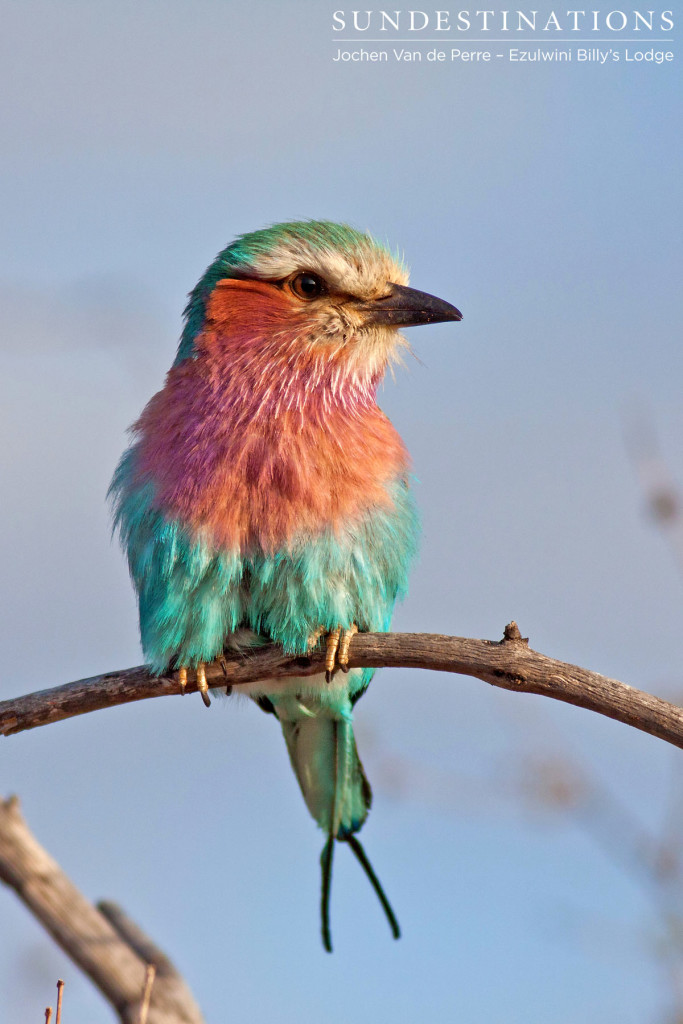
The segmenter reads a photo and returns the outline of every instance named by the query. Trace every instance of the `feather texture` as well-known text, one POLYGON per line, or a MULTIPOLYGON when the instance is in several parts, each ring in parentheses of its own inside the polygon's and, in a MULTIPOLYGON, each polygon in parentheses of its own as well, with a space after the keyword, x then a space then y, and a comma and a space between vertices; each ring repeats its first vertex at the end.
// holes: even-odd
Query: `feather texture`
MULTIPOLYGON (((312 633, 355 626, 364 631, 388 631, 395 600, 406 591, 408 569, 415 553, 419 523, 410 493, 410 463, 402 441, 376 402, 377 386, 404 342, 393 326, 370 314, 408 280, 404 266, 367 235, 329 221, 281 224, 237 239, 216 258, 190 296, 178 354, 162 388, 144 409, 111 483, 114 515, 138 595, 142 646, 154 672, 212 661, 227 647, 274 640, 291 653, 306 653, 312 633), (301 273, 315 291, 312 301, 292 284, 301 273)), ((357 756, 351 709, 372 678, 372 670, 353 670, 326 684, 323 677, 264 681, 241 688, 280 720, 293 768, 309 810, 330 839, 348 839, 363 825, 370 805, 370 789, 357 756)), ((353 848, 387 909, 387 903, 356 839, 353 848)), ((329 946, 329 892, 323 891, 325 943, 329 946)), ((325 887, 331 878, 331 847, 325 849, 325 887)))

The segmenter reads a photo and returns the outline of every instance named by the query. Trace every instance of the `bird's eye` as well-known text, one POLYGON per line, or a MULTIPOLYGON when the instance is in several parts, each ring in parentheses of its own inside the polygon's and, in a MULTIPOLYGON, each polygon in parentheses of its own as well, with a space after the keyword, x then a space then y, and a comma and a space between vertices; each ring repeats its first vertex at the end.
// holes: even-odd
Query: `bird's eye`
POLYGON ((326 285, 323 279, 319 276, 310 272, 302 272, 293 277, 290 282, 291 291, 300 298, 307 300, 311 300, 320 296, 326 292, 326 285))

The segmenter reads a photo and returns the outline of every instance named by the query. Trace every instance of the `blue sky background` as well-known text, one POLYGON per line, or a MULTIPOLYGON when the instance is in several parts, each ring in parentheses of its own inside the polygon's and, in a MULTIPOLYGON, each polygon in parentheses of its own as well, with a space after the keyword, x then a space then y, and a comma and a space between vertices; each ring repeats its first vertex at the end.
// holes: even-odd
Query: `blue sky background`
MULTIPOLYGON (((385 388, 382 403, 413 452, 424 528, 421 559, 395 627, 498 639, 513 617, 536 648, 677 700, 683 688, 680 640, 683 586, 665 542, 648 521, 623 441, 623 417, 635 404, 651 412, 672 474, 683 480, 680 65, 335 65, 330 5, 299 2, 7 2, 2 3, 0 219, 2 567, 3 697, 140 662, 135 605, 123 558, 110 537, 105 492, 129 424, 160 384, 174 354, 186 294, 214 256, 236 233, 287 218, 343 219, 404 249, 414 285, 458 304, 464 322, 408 332, 417 357, 385 388)), ((539 698, 497 692, 472 679, 385 670, 357 709, 359 743, 376 799, 363 839, 401 919, 405 938, 393 944, 364 877, 341 848, 333 892, 334 957, 321 951, 318 921, 318 834, 301 800, 277 725, 247 702, 155 701, 102 712, 1 741, 2 793, 19 792, 31 827, 87 896, 118 900, 175 959, 210 1021, 429 1021, 634 1024, 665 1019, 670 990, 655 954, 659 926, 644 888, 574 820, 527 794, 547 778, 547 759, 571 759, 646 828, 660 831, 670 788, 680 784, 681 753, 619 724, 539 698)), ((66 978, 67 1024, 112 1019, 98 995, 47 939, 9 891, 0 893, 0 1017, 8 1021, 39 1021, 58 977, 66 978)))

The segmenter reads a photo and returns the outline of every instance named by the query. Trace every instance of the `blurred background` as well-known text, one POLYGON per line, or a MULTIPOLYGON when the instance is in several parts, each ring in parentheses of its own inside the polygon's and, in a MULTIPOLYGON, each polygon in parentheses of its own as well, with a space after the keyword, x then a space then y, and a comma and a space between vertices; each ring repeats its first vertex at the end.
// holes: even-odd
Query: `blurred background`
MULTIPOLYGON (((683 481, 680 66, 333 64, 332 6, 302 2, 4 0, 0 44, 2 166, 0 445, 2 698, 141 662, 135 604, 122 554, 111 540, 105 493, 129 425, 160 384, 175 352, 186 294, 218 251, 237 233, 283 219, 319 217, 349 222, 404 250, 414 285, 458 304, 465 320, 408 333, 416 355, 384 389, 381 402, 412 450, 424 525, 421 558, 394 627, 497 639, 513 617, 535 648, 678 701, 683 693, 681 538, 675 481, 683 481)), ((463 677, 389 670, 379 673, 357 710, 359 746, 376 798, 362 838, 399 915, 405 938, 394 944, 368 884, 344 848, 336 859, 332 907, 335 954, 322 952, 318 918, 320 836, 305 810, 276 724, 247 701, 157 700, 85 716, 0 742, 1 793, 19 793, 29 825, 86 895, 116 900, 170 953, 211 1021, 434 1021, 628 1024, 683 1020, 681 892, 681 752, 613 721, 538 697, 508 694, 463 677)), ((39 1022, 59 976, 66 979, 64 1024, 111 1020, 111 1011, 7 890, 0 891, 0 1017, 9 1022, 39 1022)))

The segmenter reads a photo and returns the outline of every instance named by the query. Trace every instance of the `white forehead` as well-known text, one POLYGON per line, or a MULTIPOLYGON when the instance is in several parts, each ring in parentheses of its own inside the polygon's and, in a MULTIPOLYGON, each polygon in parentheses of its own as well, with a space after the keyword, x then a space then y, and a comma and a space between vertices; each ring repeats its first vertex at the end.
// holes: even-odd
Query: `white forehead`
POLYGON ((267 252, 259 253, 252 261, 252 269, 259 277, 275 280, 282 279, 300 271, 312 271, 324 278, 332 290, 344 292, 355 296, 366 297, 382 294, 388 282, 407 285, 409 278, 406 268, 386 251, 378 246, 367 235, 354 239, 354 245, 342 247, 331 245, 312 244, 308 239, 291 237, 279 239, 267 252))

